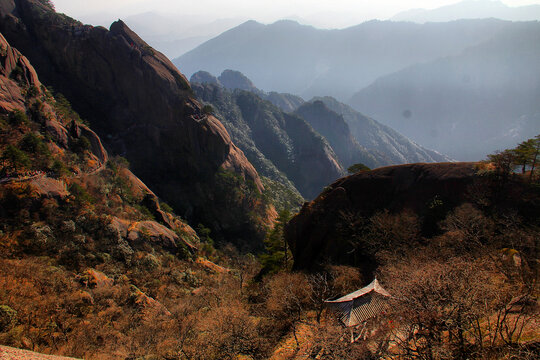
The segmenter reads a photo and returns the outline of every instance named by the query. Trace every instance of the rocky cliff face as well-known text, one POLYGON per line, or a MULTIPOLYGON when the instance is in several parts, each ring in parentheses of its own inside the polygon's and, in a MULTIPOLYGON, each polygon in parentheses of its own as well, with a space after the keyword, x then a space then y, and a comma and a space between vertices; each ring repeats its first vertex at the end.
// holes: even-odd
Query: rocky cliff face
MULTIPOLYGON (((244 183, 253 184, 259 194, 263 187, 256 171, 243 154, 232 142, 225 128, 215 117, 202 113, 200 104, 196 100, 186 79, 165 56, 155 51, 120 21, 113 23, 109 29, 84 25, 64 15, 55 13, 48 7, 35 0, 0 0, 0 29, 9 41, 31 59, 46 84, 61 92, 70 100, 77 111, 90 122, 112 152, 128 157, 133 171, 188 219, 205 224, 221 234, 239 237, 260 236, 261 224, 253 224, 260 220, 242 218, 234 219, 232 214, 247 213, 249 195, 235 200, 220 199, 223 194, 216 194, 217 182, 222 181, 219 175, 223 171, 237 174, 242 181, 228 185, 236 187, 244 183)), ((266 211, 263 206, 255 208, 256 218, 265 219, 266 211)))
POLYGON ((406 208, 421 217, 426 217, 434 204, 443 204, 447 210, 461 203, 467 196, 467 187, 475 180, 476 172, 474 163, 439 163, 437 164, 415 164, 386 167, 345 177, 332 184, 313 201, 304 205, 300 213, 293 218, 286 227, 286 238, 292 249, 295 269, 314 269, 325 263, 347 263, 366 268, 373 259, 367 258, 351 245, 351 239, 347 237, 343 230, 348 226, 347 222, 369 217, 378 212, 387 210, 391 213, 398 213, 406 208))
POLYGON ((5 38, 0 33, 0 87, 2 90, 0 94, 0 109, 6 113, 16 110, 23 110, 25 99, 20 87, 15 80, 19 76, 19 81, 23 82, 26 87, 34 87, 39 90, 40 84, 35 69, 31 66, 27 59, 17 50, 11 47, 5 38))
MULTIPOLYGON (((16 236, 13 230, 36 225, 36 217, 26 223, 16 216, 18 205, 39 213, 47 206, 70 207, 65 221, 83 211, 90 201, 94 207, 111 207, 97 198, 82 200, 81 195, 87 192, 80 187, 88 189, 98 184, 108 189, 108 197, 113 199, 117 184, 109 178, 111 170, 106 167, 109 157, 98 135, 88 127, 72 119, 40 82, 36 71, 27 58, 9 44, 0 32, 0 152, 3 166, 0 170, 0 201, 3 205, 0 215, 5 221, 2 228, 10 236, 16 236), (11 196, 17 196, 19 201, 9 203, 11 196), (17 193, 17 188, 27 188, 25 192, 17 193), (86 145, 80 146, 82 138, 86 145)), ((116 198, 110 202, 120 206, 114 210, 118 216, 129 214, 117 209, 138 205, 145 207, 156 221, 151 220, 143 221, 143 226, 131 219, 104 216, 103 222, 114 229, 119 221, 128 228, 132 238, 128 240, 128 231, 116 237, 117 243, 107 244, 112 251, 116 245, 128 251, 137 240, 141 244, 150 241, 157 246, 173 253, 184 247, 194 252, 196 248, 187 238, 196 239, 197 235, 188 225, 172 214, 162 210, 155 194, 139 179, 127 169, 123 169, 116 179, 121 178, 124 186, 123 192, 131 192, 130 204, 124 199, 116 198), (185 236, 179 236, 175 230, 181 230, 185 236), (141 204, 136 204, 134 198, 138 198, 141 204)), ((56 225, 52 219, 47 218, 45 223, 54 229, 56 225)), ((97 230, 92 234, 99 243, 97 230)), ((137 217, 143 215, 132 208, 137 217)))
POLYGON ((371 168, 377 167, 385 163, 384 158, 376 153, 372 154, 365 148, 358 143, 351 133, 348 125, 342 116, 328 109, 324 103, 319 100, 303 104, 294 112, 307 121, 316 131, 327 139, 334 150, 344 168, 347 168, 352 165, 358 163, 362 163, 371 168))

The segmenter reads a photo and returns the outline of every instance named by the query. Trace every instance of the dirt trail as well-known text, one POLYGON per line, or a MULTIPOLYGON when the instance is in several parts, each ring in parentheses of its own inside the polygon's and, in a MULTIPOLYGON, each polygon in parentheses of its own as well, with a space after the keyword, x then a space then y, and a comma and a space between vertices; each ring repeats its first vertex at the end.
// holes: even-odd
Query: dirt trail
POLYGON ((42 354, 26 350, 19 349, 0 345, 0 360, 75 360, 75 358, 66 357, 49 355, 42 354))

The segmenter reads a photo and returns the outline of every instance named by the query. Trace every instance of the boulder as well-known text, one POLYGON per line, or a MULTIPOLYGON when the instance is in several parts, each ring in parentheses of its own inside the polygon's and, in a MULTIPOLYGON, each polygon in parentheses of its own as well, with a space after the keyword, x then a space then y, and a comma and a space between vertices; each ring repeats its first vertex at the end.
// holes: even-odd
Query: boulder
POLYGON ((436 163, 434 164, 412 164, 386 167, 359 173, 339 179, 324 190, 315 200, 304 204, 301 210, 285 227, 285 236, 292 250, 294 261, 294 268, 298 270, 302 269, 313 270, 326 263, 349 264, 359 266, 366 265, 358 263, 358 257, 351 257, 346 247, 347 239, 343 239, 341 231, 345 222, 342 214, 347 213, 367 217, 381 211, 397 213, 407 209, 421 216, 425 214, 431 201, 436 198, 443 202, 448 210, 467 200, 469 186, 477 177, 475 163, 436 163))

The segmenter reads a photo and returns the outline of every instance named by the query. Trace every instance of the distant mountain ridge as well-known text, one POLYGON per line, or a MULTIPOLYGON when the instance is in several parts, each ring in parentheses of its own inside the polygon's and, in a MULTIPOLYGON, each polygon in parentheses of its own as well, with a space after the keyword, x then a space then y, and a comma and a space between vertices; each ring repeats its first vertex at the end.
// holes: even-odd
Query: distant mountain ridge
POLYGON ((468 49, 457 55, 413 66, 381 78, 353 96, 349 102, 352 106, 388 125, 419 143, 447 154, 459 160, 481 160, 489 153, 514 146, 518 143, 540 132, 540 22, 516 23, 513 28, 496 38, 468 49))
POLYGON ((297 94, 305 98, 329 95, 343 101, 381 76, 397 71, 417 63, 457 54, 465 49, 493 38, 516 24, 488 18, 487 20, 464 20, 447 23, 430 23, 421 25, 412 23, 384 21, 371 21, 341 30, 322 30, 287 20, 265 25, 252 21, 246 22, 217 36, 178 58, 172 61, 189 76, 202 68, 216 75, 227 69, 234 69, 246 74, 261 90, 297 94))
POLYGON ((532 5, 513 7, 508 6, 499 1, 493 0, 466 0, 457 3, 430 10, 422 9, 413 9, 399 13, 390 19, 394 21, 409 21, 418 23, 435 22, 443 22, 452 21, 460 19, 476 19, 493 18, 511 21, 527 21, 540 20, 540 5, 532 5))
POLYGON ((326 138, 340 160, 344 167, 348 168, 350 166, 357 163, 362 163, 371 168, 377 167, 385 163, 385 159, 377 153, 375 154, 370 153, 365 147, 361 146, 351 133, 349 126, 341 115, 331 110, 320 100, 304 103, 293 112, 306 120, 313 128, 313 129, 326 138))
POLYGON ((453 161, 453 159, 447 156, 432 150, 427 149, 411 140, 397 131, 377 121, 362 114, 346 104, 342 103, 331 97, 316 97, 311 100, 320 100, 330 109, 336 113, 341 115, 350 127, 352 134, 362 146, 366 148, 376 156, 379 155, 385 161, 379 160, 382 164, 399 164, 428 162, 444 162, 453 161))
MULTIPOLYGON (((373 168, 386 165, 413 162, 435 162, 452 160, 447 157, 419 146, 398 133, 370 119, 332 98, 316 98, 308 102, 291 94, 266 93, 258 89, 249 78, 237 71, 225 70, 218 78, 205 71, 199 71, 191 76, 192 87, 199 98, 213 107, 217 117, 221 119, 234 140, 261 174, 288 186, 289 179, 307 199, 314 196, 313 190, 355 163, 362 163, 373 168), (295 158, 301 153, 297 147, 298 140, 321 136, 326 140, 322 142, 311 142, 312 146, 309 150, 320 164, 316 166, 307 166, 295 158), (312 170, 322 166, 330 166, 323 174, 312 170), (301 176, 296 171, 296 166, 305 166, 301 176), (339 163, 342 169, 337 172, 332 169, 335 163, 339 163), (293 133, 291 124, 297 124, 293 133), (364 142, 359 143, 355 136, 364 142)), ((304 159, 308 164, 314 160, 304 159)))

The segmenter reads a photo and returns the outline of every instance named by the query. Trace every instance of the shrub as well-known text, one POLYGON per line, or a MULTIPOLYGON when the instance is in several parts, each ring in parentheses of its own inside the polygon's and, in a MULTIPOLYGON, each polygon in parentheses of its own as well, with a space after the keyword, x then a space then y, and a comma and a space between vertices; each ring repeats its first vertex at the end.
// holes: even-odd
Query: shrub
POLYGON ((0 305, 0 332, 5 332, 11 329, 15 324, 17 316, 17 311, 6 305, 0 305))
POLYGON ((55 159, 52 165, 51 170, 57 175, 55 176, 61 177, 66 176, 69 172, 65 164, 61 161, 57 159, 55 159))
POLYGON ((20 110, 15 110, 9 114, 8 120, 10 124, 17 126, 28 123, 28 118, 25 112, 24 112, 20 110))
POLYGON ((50 154, 50 153, 46 145, 39 136, 33 133, 27 133, 19 143, 19 147, 23 150, 30 153, 39 154, 50 154))
POLYGON ((152 254, 148 254, 143 258, 142 262, 143 266, 144 266, 149 270, 154 270, 162 266, 160 261, 157 257, 152 254))
POLYGON ((69 187, 69 191, 75 199, 75 200, 81 204, 89 204, 94 202, 94 200, 82 186, 77 183, 72 183, 69 187))
POLYGON ((81 136, 79 139, 75 139, 72 143, 71 147, 74 152, 79 153, 79 154, 91 149, 91 144, 89 140, 85 136, 81 136))
POLYGON ((27 90, 25 95, 27 98, 31 98, 36 97, 39 93, 39 89, 36 87, 32 85, 27 90))
POLYGON ((203 106, 202 110, 205 115, 210 115, 214 114, 214 110, 212 106, 208 104, 203 106))
POLYGON ((12 145, 8 145, 4 151, 2 155, 2 161, 7 162, 12 169, 16 171, 22 168, 28 168, 31 163, 29 158, 27 154, 12 145))
POLYGON ((12 69, 12 70, 10 74, 10 78, 18 81, 19 80, 21 79, 24 74, 24 72, 21 66, 20 65, 16 65, 16 67, 12 69))
POLYGON ((163 211, 170 213, 174 213, 174 209, 171 206, 164 202, 160 202, 160 206, 163 211))
POLYGON ((347 169, 349 174, 353 174, 359 172, 367 171, 371 170, 370 168, 365 165, 361 163, 358 163, 351 166, 347 169))

